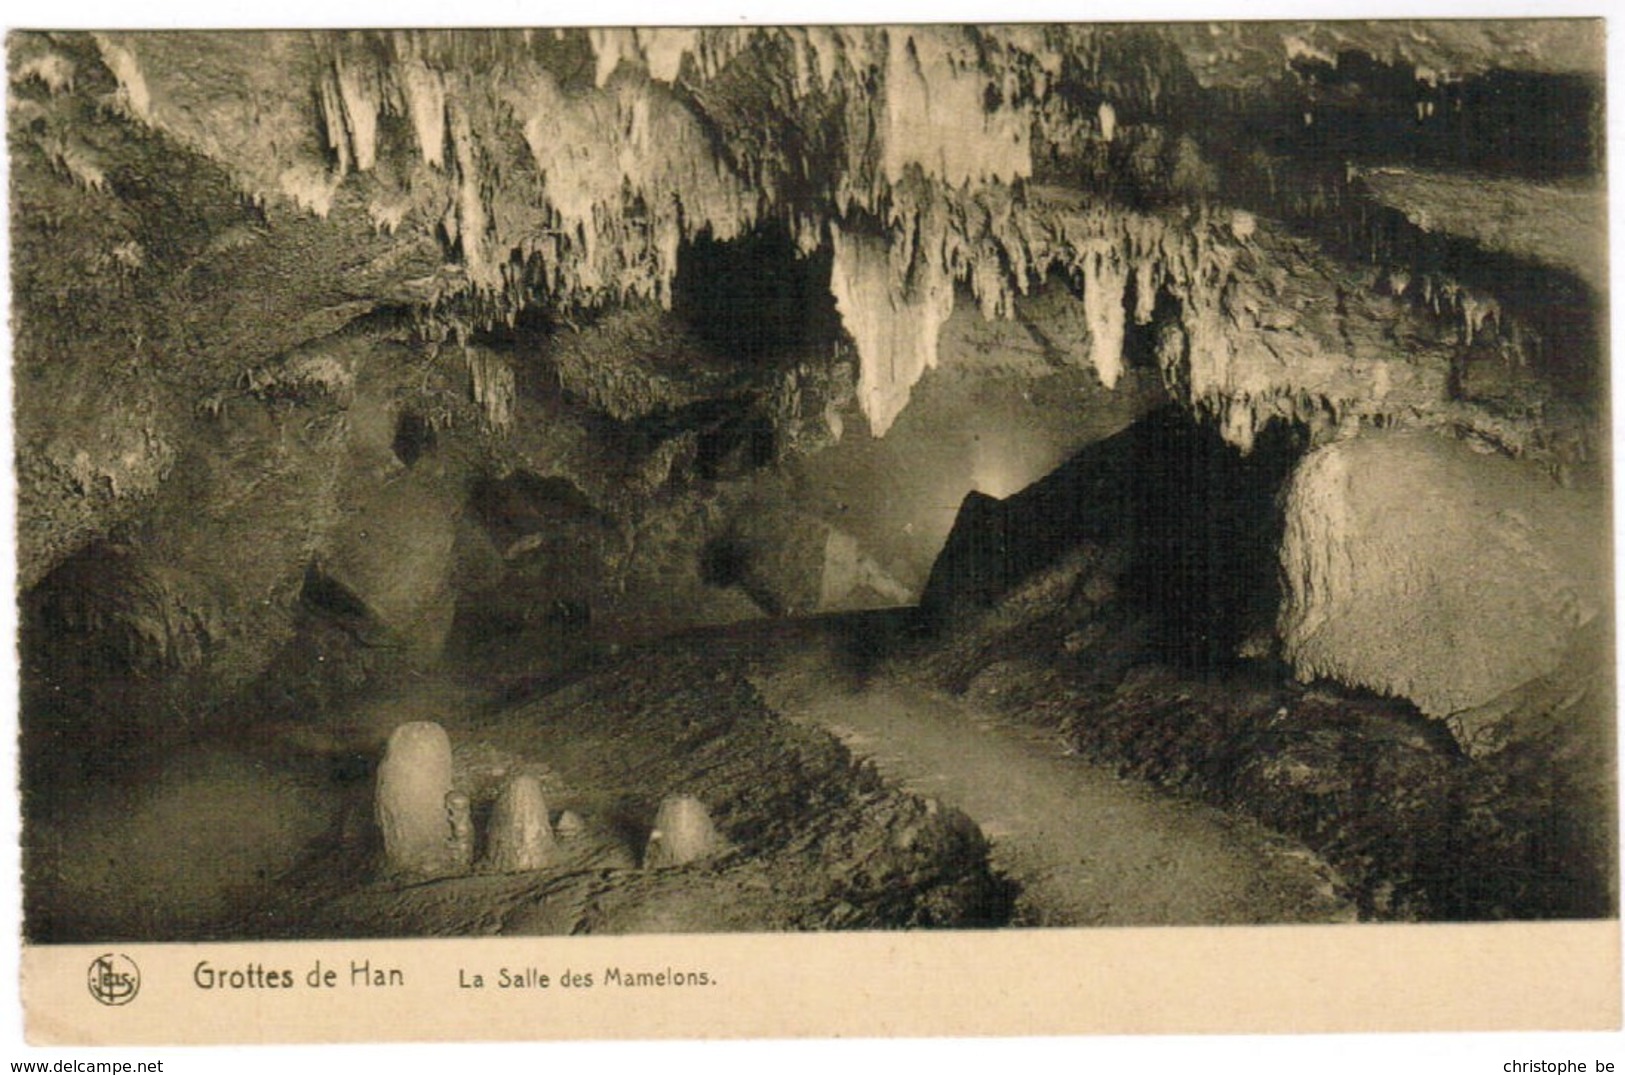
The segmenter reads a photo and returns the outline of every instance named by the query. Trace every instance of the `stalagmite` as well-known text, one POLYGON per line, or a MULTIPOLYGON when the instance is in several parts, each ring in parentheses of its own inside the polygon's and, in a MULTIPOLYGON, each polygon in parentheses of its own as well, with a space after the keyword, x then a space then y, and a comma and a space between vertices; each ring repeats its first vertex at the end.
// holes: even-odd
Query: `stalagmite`
POLYGON ((472 863, 474 847, 474 837, 470 801, 467 794, 459 791, 451 791, 445 798, 446 818, 450 833, 448 841, 448 865, 452 872, 462 874, 468 871, 472 863))
POLYGON ((536 870, 546 866, 554 849, 553 832, 549 824, 548 811, 539 778, 532 774, 518 774, 507 782, 494 805, 488 830, 484 868, 489 872, 512 873, 536 870))
POLYGON ((720 842, 707 808, 694 796, 681 795, 668 797, 662 801, 650 834, 644 857, 644 867, 649 868, 684 865, 706 857, 717 850, 720 842))
POLYGON ((451 743, 443 727, 433 722, 417 721, 399 725, 391 735, 377 773, 375 805, 378 825, 383 837, 386 872, 412 876, 435 876, 456 871, 447 799, 453 791, 451 743))

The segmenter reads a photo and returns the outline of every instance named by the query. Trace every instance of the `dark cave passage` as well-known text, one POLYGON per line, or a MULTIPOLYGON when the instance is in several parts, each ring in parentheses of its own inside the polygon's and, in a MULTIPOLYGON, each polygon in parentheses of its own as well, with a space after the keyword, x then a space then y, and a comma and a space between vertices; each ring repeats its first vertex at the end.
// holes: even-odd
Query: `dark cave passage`
POLYGON ((805 256, 782 227, 768 227, 727 243, 703 235, 679 252, 677 273, 673 281, 673 311, 719 352, 750 362, 770 361, 806 351, 828 351, 840 334, 840 321, 829 291, 830 259, 825 251, 805 256))

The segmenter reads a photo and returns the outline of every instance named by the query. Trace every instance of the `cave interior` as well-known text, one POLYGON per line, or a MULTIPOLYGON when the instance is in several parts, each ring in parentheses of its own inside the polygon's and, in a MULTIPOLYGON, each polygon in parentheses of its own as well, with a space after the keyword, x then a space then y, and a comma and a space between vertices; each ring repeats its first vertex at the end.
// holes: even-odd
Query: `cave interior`
POLYGON ((1618 914, 1603 60, 1601 20, 434 30, 14 32, 7 41, 25 936, 36 942, 338 936, 1592 918, 1618 914), (385 801, 442 763, 460 805, 438 824, 448 857, 412 866, 385 801), (451 761, 422 762, 398 729, 444 728, 451 761))

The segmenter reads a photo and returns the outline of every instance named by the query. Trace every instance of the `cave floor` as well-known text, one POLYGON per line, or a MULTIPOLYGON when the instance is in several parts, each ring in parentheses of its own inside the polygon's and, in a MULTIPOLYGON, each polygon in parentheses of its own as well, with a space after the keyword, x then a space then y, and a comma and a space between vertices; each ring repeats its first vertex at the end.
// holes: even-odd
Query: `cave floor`
POLYGON ((1327 866, 1301 847, 1256 825, 1068 754, 1058 738, 909 680, 883 658, 885 643, 864 633, 887 618, 873 615, 755 622, 652 641, 587 644, 595 659, 561 677, 546 652, 558 639, 532 638, 533 669, 517 643, 358 703, 345 712, 249 737, 237 730, 162 759, 106 796, 107 811, 51 810, 48 797, 28 816, 28 936, 36 941, 246 939, 288 937, 511 935, 945 927, 1220 924, 1353 921, 1327 866), (552 812, 570 809, 586 822, 544 871, 403 883, 377 877, 369 769, 391 727, 407 719, 438 719, 452 736, 458 786, 470 792, 480 828, 506 775, 525 770, 541 777, 552 812), (728 842, 712 859, 677 869, 641 869, 641 850, 661 797, 694 793, 709 805, 728 842))
POLYGON ((857 754, 873 758, 883 776, 912 792, 965 810, 990 839, 992 865, 1019 886, 1012 924, 1030 926, 1119 926, 1260 924, 1356 920, 1354 906, 1336 897, 1331 870, 1304 847, 1210 807, 1170 796, 1075 756, 1058 738, 917 685, 888 679, 841 687, 826 663, 804 652, 790 667, 759 677, 758 684, 772 707, 793 719, 830 730, 857 754))

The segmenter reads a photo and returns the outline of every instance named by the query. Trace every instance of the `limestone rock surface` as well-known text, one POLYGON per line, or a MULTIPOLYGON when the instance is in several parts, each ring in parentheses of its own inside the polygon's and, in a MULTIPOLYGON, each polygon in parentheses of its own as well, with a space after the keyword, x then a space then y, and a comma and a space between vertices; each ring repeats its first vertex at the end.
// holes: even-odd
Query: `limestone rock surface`
POLYGON ((1606 519, 1599 498, 1577 489, 1563 489, 1538 469, 1443 438, 1419 434, 1365 437, 1324 447, 1305 458, 1289 483, 1281 561, 1286 589, 1279 625, 1285 656, 1303 679, 1326 677, 1410 699, 1429 716, 1442 717, 1479 705, 1556 668, 1578 629, 1600 613, 1606 590, 1606 519))

